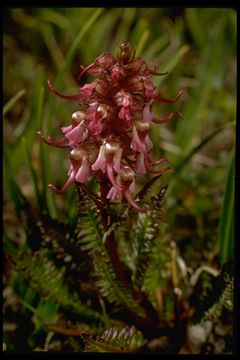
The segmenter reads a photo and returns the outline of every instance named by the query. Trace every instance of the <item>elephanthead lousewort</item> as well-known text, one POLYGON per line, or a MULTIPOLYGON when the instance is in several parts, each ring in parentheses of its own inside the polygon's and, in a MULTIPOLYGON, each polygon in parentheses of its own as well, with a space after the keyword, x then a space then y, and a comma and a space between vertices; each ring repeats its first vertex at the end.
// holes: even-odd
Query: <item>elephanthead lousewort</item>
POLYGON ((175 99, 167 99, 156 93, 156 87, 149 78, 154 75, 163 75, 156 72, 156 68, 151 70, 143 59, 135 56, 135 52, 129 43, 121 44, 116 57, 109 53, 102 54, 91 64, 84 68, 82 65, 78 80, 86 73, 96 76, 96 80, 81 87, 77 95, 63 95, 53 88, 49 80, 48 85, 51 91, 63 99, 79 101, 81 108, 72 114, 71 124, 61 128, 63 137, 55 141, 49 136, 46 140, 39 130, 38 135, 49 145, 69 149, 71 165, 68 174, 68 179, 61 190, 49 183, 49 187, 62 194, 73 182, 84 183, 91 179, 94 174, 105 177, 105 181, 108 186, 107 199, 112 200, 126 200, 138 211, 151 215, 150 211, 142 208, 135 202, 132 196, 135 189, 135 179, 137 174, 161 174, 173 170, 167 160, 163 157, 156 161, 150 158, 150 154, 153 144, 149 136, 149 131, 152 123, 161 124, 168 121, 175 115, 182 115, 177 111, 171 113, 163 119, 155 119, 151 111, 154 101, 165 103, 174 103, 182 96, 184 89, 180 90, 175 99))

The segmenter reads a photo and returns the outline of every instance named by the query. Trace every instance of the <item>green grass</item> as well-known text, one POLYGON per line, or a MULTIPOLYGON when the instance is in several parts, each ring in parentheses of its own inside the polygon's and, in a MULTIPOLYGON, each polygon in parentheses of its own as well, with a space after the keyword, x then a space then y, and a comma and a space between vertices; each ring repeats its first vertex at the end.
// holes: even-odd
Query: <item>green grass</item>
POLYGON ((233 259, 234 243, 234 205, 235 183, 235 157, 232 153, 232 158, 230 164, 227 176, 225 189, 224 196, 224 200, 220 219, 219 228, 220 250, 220 254, 221 264, 222 264, 233 259))

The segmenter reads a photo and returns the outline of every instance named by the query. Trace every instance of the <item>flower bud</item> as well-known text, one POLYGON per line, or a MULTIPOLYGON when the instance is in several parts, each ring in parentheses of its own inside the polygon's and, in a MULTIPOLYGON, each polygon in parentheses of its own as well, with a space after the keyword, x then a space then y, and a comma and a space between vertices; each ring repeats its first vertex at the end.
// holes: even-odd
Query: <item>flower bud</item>
POLYGON ((97 113, 98 112, 102 115, 106 113, 107 111, 107 106, 104 104, 100 104, 97 109, 97 113))
POLYGON ((118 58, 122 61, 124 65, 125 65, 131 62, 133 59, 135 55, 135 49, 133 49, 130 43, 122 43, 119 48, 118 58))
POLYGON ((150 128, 150 124, 146 122, 142 122, 142 121, 137 120, 134 122, 137 130, 141 132, 144 132, 149 130, 150 128))
POLYGON ((85 113, 82 111, 77 111, 73 113, 72 116, 72 120, 73 120, 78 123, 79 123, 83 120, 85 119, 85 113))
POLYGON ((101 80, 97 81, 97 82, 94 90, 100 95, 104 96, 107 92, 109 88, 109 86, 107 82, 108 81, 101 80))
POLYGON ((106 150, 106 155, 115 154, 118 150, 119 148, 119 144, 116 142, 107 142, 105 146, 106 150))
POLYGON ((70 157, 74 160, 82 160, 83 156, 85 155, 85 151, 81 149, 77 148, 73 148, 75 149, 72 149, 70 153, 70 157))
POLYGON ((133 180, 135 176, 135 172, 128 166, 123 166, 121 169, 119 174, 122 181, 127 182, 133 181, 133 180))

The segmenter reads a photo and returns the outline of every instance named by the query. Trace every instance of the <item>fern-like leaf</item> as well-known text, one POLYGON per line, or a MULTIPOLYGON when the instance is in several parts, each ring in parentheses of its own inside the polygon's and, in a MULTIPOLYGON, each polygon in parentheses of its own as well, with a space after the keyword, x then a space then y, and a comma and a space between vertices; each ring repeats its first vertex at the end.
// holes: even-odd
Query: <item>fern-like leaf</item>
POLYGON ((78 223, 76 231, 78 241, 82 250, 87 251, 91 254, 97 252, 95 251, 102 252, 104 249, 103 244, 103 231, 100 219, 100 215, 95 203, 93 201, 80 187, 77 188, 78 196, 78 201, 77 205, 78 209, 78 223))
POLYGON ((160 221, 159 221, 162 217, 162 201, 168 187, 163 187, 160 191, 156 196, 151 197, 152 208, 153 214, 152 218, 149 218, 144 215, 140 214, 139 215, 136 231, 135 242, 135 246, 137 254, 136 263, 136 270, 134 276, 134 280, 137 286, 141 287, 143 283, 146 272, 149 265, 153 247, 154 247, 156 240, 160 227, 160 221))
POLYGON ((204 296, 200 296, 200 301, 198 300, 196 309, 194 314, 192 318, 192 323, 198 323, 202 319, 212 319, 216 318, 220 316, 224 307, 232 311, 233 305, 233 263, 228 261, 223 267, 220 274, 215 278, 213 278, 211 286, 208 290, 204 296))
POLYGON ((134 243, 135 243, 136 260, 135 271, 133 275, 133 281, 138 287, 142 286, 144 276, 150 260, 151 251, 154 244, 154 239, 156 231, 155 230, 154 225, 150 219, 144 215, 139 214, 139 216, 136 228, 135 239, 134 243))
POLYGON ((224 307, 231 311, 233 310, 233 280, 229 280, 226 285, 220 297, 217 302, 204 313, 204 320, 211 319, 215 319, 220 317, 222 312, 223 308, 224 307))
POLYGON ((140 200, 144 198, 144 196, 146 196, 149 191, 153 185, 154 185, 157 180, 161 178, 162 174, 158 175, 150 179, 142 188, 137 194, 135 198, 140 200))
POLYGON ((143 285, 142 287, 145 292, 148 293, 154 307, 157 308, 158 306, 156 300, 156 293, 157 289, 160 289, 161 293, 164 292, 167 294, 170 291, 166 290, 168 282, 171 276, 171 269, 169 269, 169 265, 171 260, 171 255, 170 248, 168 240, 157 236, 156 241, 152 250, 151 255, 151 260, 145 274, 143 281, 143 285))
POLYGON ((82 303, 76 293, 70 293, 65 281, 65 271, 63 267, 60 269, 56 268, 54 264, 47 256, 46 252, 43 251, 34 253, 22 253, 15 259, 16 263, 16 270, 20 271, 24 271, 25 277, 28 278, 30 287, 47 299, 51 299, 64 308, 70 308, 73 312, 92 318, 100 318, 100 315, 96 312, 92 310, 82 303))
POLYGON ((77 237, 82 250, 87 252, 92 257, 94 265, 94 270, 96 277, 96 285, 103 296, 107 298, 110 303, 114 303, 118 305, 123 305, 136 314, 141 317, 145 317, 145 312, 134 298, 128 286, 119 279, 111 263, 103 240, 104 234, 100 219, 100 215, 96 205, 81 188, 78 188, 79 199, 78 204, 78 211, 79 221, 77 229, 78 234, 77 237))
POLYGON ((134 313, 141 317, 145 317, 145 313, 141 306, 140 306, 138 302, 133 296, 127 285, 123 284, 123 282, 118 279, 116 274, 109 260, 106 256, 102 256, 99 254, 94 257, 95 273, 97 277, 97 281, 96 283, 102 295, 107 298, 109 302, 118 305, 122 305, 126 307, 129 311, 134 313))
POLYGON ((105 330, 101 335, 87 337, 82 334, 82 338, 85 344, 85 352, 110 352, 115 353, 113 352, 120 353, 137 352, 146 344, 146 340, 143 337, 142 333, 133 326, 131 327, 125 327, 121 329, 117 328, 112 328, 105 330))

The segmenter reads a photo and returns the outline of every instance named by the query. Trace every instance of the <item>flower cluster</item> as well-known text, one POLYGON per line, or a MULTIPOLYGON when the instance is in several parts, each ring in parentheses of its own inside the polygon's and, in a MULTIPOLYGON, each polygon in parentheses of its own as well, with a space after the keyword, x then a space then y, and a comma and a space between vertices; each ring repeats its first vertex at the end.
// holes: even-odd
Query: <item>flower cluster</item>
POLYGON ((69 178, 61 190, 50 184, 49 187, 62 194, 73 182, 85 183, 95 174, 104 178, 109 188, 107 196, 108 200, 126 200, 137 210, 150 215, 150 212, 140 208, 133 199, 131 195, 134 191, 136 174, 159 174, 172 170, 165 157, 153 162, 149 154, 153 147, 149 134, 149 130, 152 123, 163 123, 171 119, 175 115, 182 115, 178 112, 172 112, 165 118, 160 120, 153 118, 151 108, 154 100, 166 103, 175 103, 183 93, 183 88, 174 99, 170 100, 154 93, 156 88, 150 79, 151 75, 160 75, 154 69, 150 69, 141 57, 135 57, 134 51, 128 42, 120 45, 117 57, 107 53, 102 55, 86 68, 81 67, 81 71, 79 75, 78 81, 86 72, 96 76, 96 80, 81 87, 78 95, 64 96, 53 88, 49 80, 48 85, 52 92, 64 99, 79 100, 82 109, 73 113, 71 124, 61 128, 63 135, 61 139, 54 141, 50 136, 45 140, 42 133, 37 134, 49 145, 70 149, 71 164, 68 174, 69 178))

